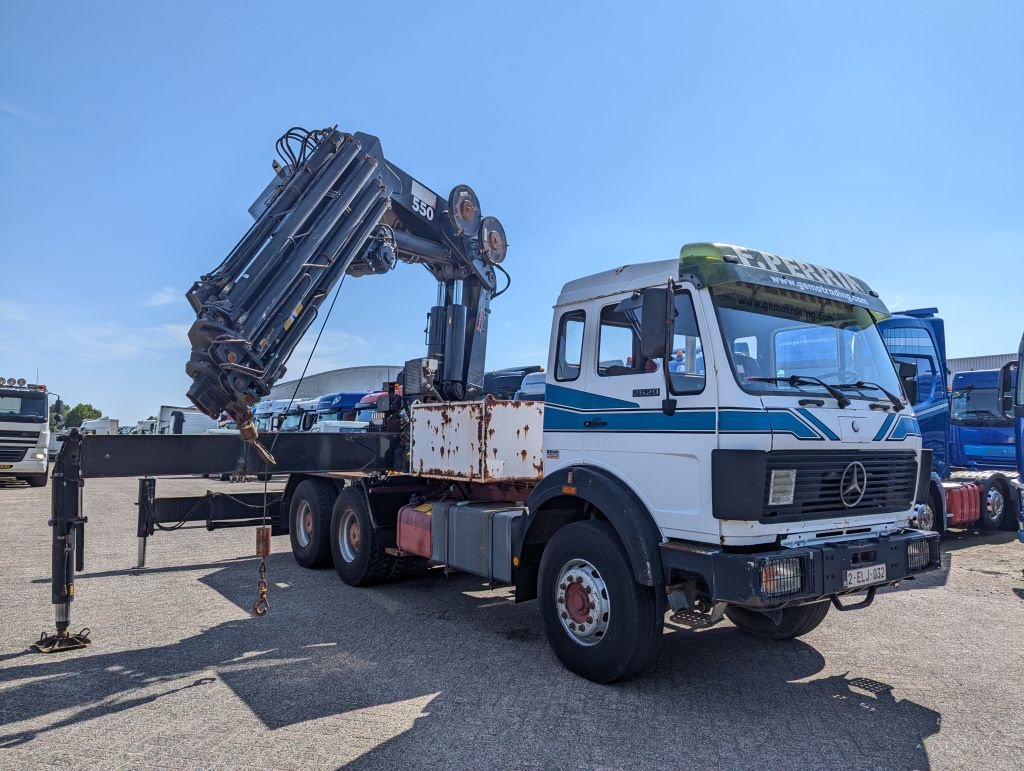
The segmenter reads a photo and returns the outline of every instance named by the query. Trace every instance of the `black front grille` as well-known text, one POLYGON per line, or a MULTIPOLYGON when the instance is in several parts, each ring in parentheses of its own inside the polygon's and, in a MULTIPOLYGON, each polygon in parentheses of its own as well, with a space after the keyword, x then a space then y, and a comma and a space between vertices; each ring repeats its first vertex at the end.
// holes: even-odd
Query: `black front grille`
POLYGON ((0 438, 30 439, 34 441, 38 439, 40 431, 12 430, 0 430, 0 438))
POLYGON ((26 452, 26 448, 6 447, 2 447, 0 450, 0 463, 16 463, 22 461, 26 452))
MULTIPOLYGON (((912 452, 802 451, 772 451, 767 454, 767 472, 764 486, 762 522, 795 521, 909 510, 915 497, 918 472, 916 454, 912 452), (772 469, 796 469, 796 477, 793 503, 788 505, 773 505, 768 502, 772 469), (853 463, 860 463, 866 473, 863 497, 852 506, 846 505, 841 496, 841 479, 853 463)), ((847 502, 851 502, 858 494, 847 494, 847 502)), ((851 471, 846 480, 851 481, 851 471)))

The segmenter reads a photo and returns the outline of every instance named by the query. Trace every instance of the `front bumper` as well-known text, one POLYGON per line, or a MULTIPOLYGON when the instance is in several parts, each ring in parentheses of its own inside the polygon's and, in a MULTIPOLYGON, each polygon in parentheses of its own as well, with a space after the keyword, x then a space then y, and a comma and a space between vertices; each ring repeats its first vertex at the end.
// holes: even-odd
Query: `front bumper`
POLYGON ((827 598, 890 585, 940 567, 939 534, 906 528, 891 535, 857 540, 840 541, 754 553, 727 552, 715 546, 670 541, 662 546, 661 553, 666 583, 673 584, 695 574, 702 579, 712 600, 761 609, 772 609, 804 604, 827 598), (886 578, 876 584, 845 588, 843 580, 847 570, 882 564, 886 565, 886 578), (795 569, 785 579, 765 580, 766 570, 779 563, 795 569), (911 568, 908 552, 913 546, 925 561, 911 568))
POLYGON ((41 460, 24 460, 13 463, 6 463, 0 462, 0 478, 5 477, 19 477, 26 476, 45 475, 48 470, 48 461, 45 457, 41 460))

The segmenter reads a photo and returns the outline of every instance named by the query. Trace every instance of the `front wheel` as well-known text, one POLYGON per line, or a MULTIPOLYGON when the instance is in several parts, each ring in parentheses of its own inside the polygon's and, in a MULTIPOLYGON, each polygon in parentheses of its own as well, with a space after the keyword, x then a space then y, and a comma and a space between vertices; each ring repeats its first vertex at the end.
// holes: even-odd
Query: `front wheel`
POLYGON ((626 553, 614 529, 607 522, 587 521, 570 524, 557 531, 543 552, 538 575, 538 599, 548 641, 558 659, 570 671, 595 682, 608 683, 634 676, 650 666, 656 655, 663 629, 654 588, 636 583, 626 553))
POLYGON ((945 518, 943 509, 939 504, 936 491, 933 488, 929 494, 927 502, 922 506, 917 518, 918 526, 923 530, 936 532, 942 535, 945 531, 945 518))
POLYGON ((43 487, 47 486, 48 476, 45 472, 44 474, 27 477, 26 480, 31 487, 43 487))
POLYGON ((725 614, 733 624, 743 631, 758 637, 776 640, 787 640, 807 634, 818 626, 824 619, 829 609, 830 601, 825 601, 783 609, 777 625, 767 613, 736 606, 726 607, 725 614))

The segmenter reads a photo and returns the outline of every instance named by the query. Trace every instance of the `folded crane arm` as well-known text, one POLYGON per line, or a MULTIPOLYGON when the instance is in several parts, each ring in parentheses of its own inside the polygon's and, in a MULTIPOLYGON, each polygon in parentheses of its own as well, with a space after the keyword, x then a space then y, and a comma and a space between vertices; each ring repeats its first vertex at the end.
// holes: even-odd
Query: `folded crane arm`
POLYGON ((244 437, 255 439, 251 409, 284 374, 287 359, 315 319, 322 303, 345 274, 356 276, 387 273, 400 261, 421 264, 438 280, 438 298, 428 321, 428 354, 439 361, 438 393, 446 399, 471 398, 482 383, 489 303, 496 290, 495 268, 504 258, 507 246, 502 226, 494 217, 482 217, 478 200, 469 186, 459 185, 445 199, 385 159, 379 139, 363 133, 348 134, 332 128, 316 131, 292 129, 277 142, 283 163, 275 163, 276 177, 250 209, 256 222, 215 270, 205 275, 186 293, 197 317, 188 334, 193 351, 185 369, 193 381, 187 396, 198 408, 214 418, 226 411, 237 420, 244 437))

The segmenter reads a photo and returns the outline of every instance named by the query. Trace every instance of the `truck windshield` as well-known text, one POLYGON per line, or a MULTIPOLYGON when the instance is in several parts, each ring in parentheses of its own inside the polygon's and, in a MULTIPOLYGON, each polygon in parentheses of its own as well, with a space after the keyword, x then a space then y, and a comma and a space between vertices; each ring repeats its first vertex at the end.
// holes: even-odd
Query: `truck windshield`
POLYGON ((954 390, 952 394, 950 418, 952 422, 963 425, 995 426, 1012 424, 1012 413, 1002 412, 999 408, 999 394, 997 388, 967 386, 961 389, 954 390))
POLYGON ((292 413, 284 416, 279 430, 283 432, 296 431, 300 431, 302 420, 302 413, 292 413))
POLYGON ((41 423, 47 420, 47 401, 45 393, 41 392, 35 393, 20 391, 10 391, 2 390, 0 394, 0 421, 41 423))
POLYGON ((868 309, 837 300, 826 299, 778 288, 744 283, 731 283, 712 288, 712 294, 719 318, 726 349, 738 382, 745 391, 759 394, 816 392, 828 396, 828 388, 806 380, 792 380, 793 376, 818 379, 831 386, 838 386, 850 399, 881 399, 875 384, 894 394, 900 394, 900 384, 891 359, 877 330, 875 318, 868 309))

